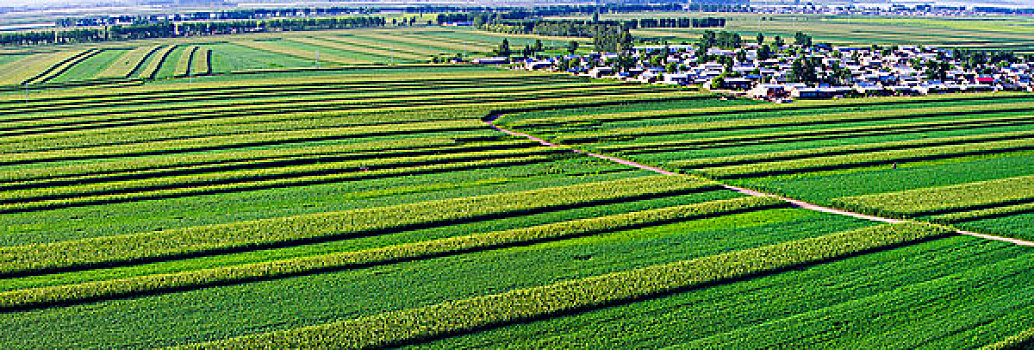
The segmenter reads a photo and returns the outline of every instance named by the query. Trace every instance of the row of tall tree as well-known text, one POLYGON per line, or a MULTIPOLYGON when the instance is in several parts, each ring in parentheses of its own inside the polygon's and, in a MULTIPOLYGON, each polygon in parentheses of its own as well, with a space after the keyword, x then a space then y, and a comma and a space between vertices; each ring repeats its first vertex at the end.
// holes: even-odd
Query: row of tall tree
POLYGON ((180 23, 166 22, 108 26, 103 28, 89 28, 62 30, 18 32, 0 34, 0 46, 15 46, 57 44, 160 38, 229 34, 249 32, 290 31, 302 31, 307 30, 361 28, 385 26, 386 22, 383 17, 362 16, 361 17, 327 18, 283 19, 252 21, 230 21, 188 22, 180 23))

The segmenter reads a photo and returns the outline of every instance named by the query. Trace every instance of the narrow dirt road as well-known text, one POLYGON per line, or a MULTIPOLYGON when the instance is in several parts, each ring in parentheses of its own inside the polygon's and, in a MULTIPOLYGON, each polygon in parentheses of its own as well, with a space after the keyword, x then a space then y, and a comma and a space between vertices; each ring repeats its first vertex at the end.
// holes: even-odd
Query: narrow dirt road
MULTIPOLYGON (((800 208, 815 211, 857 218, 882 223, 903 223, 905 220, 875 216, 827 207, 795 199, 756 191, 744 188, 723 184, 724 188, 750 196, 761 197, 771 197, 780 199, 800 208)), ((571 149, 574 152, 657 173, 670 176, 677 176, 680 174, 660 168, 644 165, 628 160, 580 150, 571 149)), ((513 136, 526 138, 550 147, 561 147, 561 146, 525 133, 509 130, 498 126, 493 123, 502 115, 492 115, 483 120, 487 125, 496 130, 513 136)), ((956 234, 1003 242, 1017 245, 1034 247, 1034 242, 1011 238, 977 233, 960 230, 955 230, 956 234)))

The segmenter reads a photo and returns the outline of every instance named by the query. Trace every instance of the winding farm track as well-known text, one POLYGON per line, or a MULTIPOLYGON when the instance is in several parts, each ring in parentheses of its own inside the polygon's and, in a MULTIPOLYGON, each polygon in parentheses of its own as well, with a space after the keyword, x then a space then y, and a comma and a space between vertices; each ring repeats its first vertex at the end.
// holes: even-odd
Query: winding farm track
MULTIPOLYGON (((787 202, 799 208, 815 211, 857 218, 876 222, 896 224, 905 222, 904 220, 875 216, 827 207, 795 199, 724 184, 720 184, 724 188, 750 196, 761 197, 773 197, 787 202)), ((641 164, 633 161, 576 149, 572 149, 573 152, 649 171, 668 176, 676 176, 681 174, 660 168, 641 164)), ((538 142, 544 146, 555 147, 562 147, 562 146, 528 134, 506 129, 498 126, 493 123, 503 115, 494 114, 482 119, 489 127, 512 136, 526 138, 538 142)), ((956 234, 1003 242, 1017 245, 1034 247, 1034 242, 961 230, 955 230, 956 234)))

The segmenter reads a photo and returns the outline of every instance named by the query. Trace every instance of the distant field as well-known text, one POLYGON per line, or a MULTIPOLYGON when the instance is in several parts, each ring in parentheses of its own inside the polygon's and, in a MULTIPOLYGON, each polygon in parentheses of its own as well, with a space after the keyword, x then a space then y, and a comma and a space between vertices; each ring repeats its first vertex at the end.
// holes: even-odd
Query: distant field
MULTIPOLYGON (((485 33, 466 28, 409 28, 372 29, 252 34, 228 37, 183 38, 122 43, 118 42, 84 45, 85 49, 58 46, 54 52, 31 55, 29 50, 10 49, 8 54, 0 55, 0 85, 36 85, 119 79, 168 79, 193 75, 222 74, 260 70, 273 70, 298 68, 356 66, 427 63, 432 56, 463 54, 474 56, 484 56, 497 47, 504 37, 494 33, 485 33), (192 65, 200 68, 187 71, 192 65)), ((531 36, 510 37, 513 46, 533 44, 535 40, 545 40, 547 44, 566 45, 565 39, 531 36)))
MULTIPOLYGON (((1020 181, 1034 172, 1034 135, 1029 111, 1034 105, 1031 94, 1023 94, 946 95, 917 98, 883 98, 801 102, 791 105, 700 106, 637 111, 583 110, 561 114, 524 113, 507 117, 504 122, 519 129, 526 129, 566 144, 575 144, 649 163, 664 166, 799 198, 890 216, 927 218, 941 222, 957 223, 964 228, 987 228, 984 220, 1001 220, 1034 211, 1029 181, 1020 181), (1015 181, 997 185, 998 179, 1015 181)), ((1010 225, 986 231, 1026 238, 1034 238, 1034 225, 1010 225)))
MULTIPOLYGON (((0 70, 0 79, 47 84, 48 88, 0 93, 0 325, 0 347, 7 349, 70 348, 640 348, 858 348, 947 349, 1030 344, 1034 339, 1034 251, 1029 246, 954 234, 953 227, 1034 241, 1034 94, 1012 93, 807 101, 777 105, 689 90, 475 66, 413 65, 423 54, 489 51, 502 36, 463 29, 408 29, 282 33, 80 46, 0 57, 0 65, 32 69, 0 70), (735 184, 846 209, 908 219, 905 223, 888 224, 803 208, 775 198, 747 196, 722 185, 735 184), (681 172, 668 176, 591 156, 581 151, 593 151, 681 172), (559 147, 502 132, 493 125, 541 136, 559 147), (318 48, 323 69, 313 69, 318 48)), ((515 46, 534 41, 534 37, 514 38, 515 46)))
MULTIPOLYGON (((753 39, 760 30, 771 40, 776 34, 791 40, 795 32, 803 32, 814 36, 815 41, 868 46, 875 43, 880 44, 935 45, 979 49, 1005 49, 1025 53, 1034 53, 1034 21, 1025 17, 980 18, 897 18, 854 16, 780 15, 767 15, 716 13, 653 13, 649 14, 634 14, 604 15, 606 19, 694 17, 699 18, 710 16, 729 18, 726 28, 712 28, 712 30, 727 30, 741 33, 747 39, 753 39)), ((675 29, 659 28, 632 31, 638 37, 652 37, 673 42, 696 42, 705 29, 675 29)))

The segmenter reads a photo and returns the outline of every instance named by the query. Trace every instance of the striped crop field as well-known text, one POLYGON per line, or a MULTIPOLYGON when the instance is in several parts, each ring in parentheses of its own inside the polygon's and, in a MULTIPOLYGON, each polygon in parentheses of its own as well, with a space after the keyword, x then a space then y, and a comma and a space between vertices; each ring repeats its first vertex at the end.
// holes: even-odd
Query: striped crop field
MULTIPOLYGON (((0 328, 0 348, 350 349, 559 348, 892 348, 896 349, 1021 348, 1034 339, 1034 249, 1004 238, 1034 239, 1034 99, 1023 92, 821 101, 775 105, 690 90, 476 66, 422 64, 432 55, 490 51, 504 35, 461 28, 419 27, 254 34, 130 42, 35 53, 36 62, 15 56, 0 64, 38 67, 23 77, 45 88, 0 93, 0 328), (830 207, 824 208, 733 189, 732 185, 770 192, 830 207), (883 216, 872 221, 857 213, 883 216)), ((535 41, 535 36, 519 36, 513 46, 535 41)))
POLYGON ((1030 220, 1033 201, 1026 193, 1025 177, 1034 174, 1034 140, 1031 97, 1028 93, 1000 93, 992 94, 941 95, 907 98, 875 98, 834 101, 809 101, 787 105, 771 105, 746 102, 700 104, 683 108, 604 108, 593 108, 551 112, 527 112, 505 116, 499 123, 567 145, 589 149, 773 193, 872 214, 925 219, 989 233, 1022 238, 1034 238, 1034 227, 1030 220))

